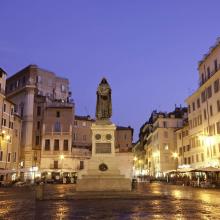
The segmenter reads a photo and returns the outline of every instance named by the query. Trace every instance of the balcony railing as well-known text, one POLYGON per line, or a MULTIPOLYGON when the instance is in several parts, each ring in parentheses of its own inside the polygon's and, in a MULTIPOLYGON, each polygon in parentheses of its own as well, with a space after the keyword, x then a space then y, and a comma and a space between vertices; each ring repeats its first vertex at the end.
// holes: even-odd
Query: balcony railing
POLYGON ((217 72, 220 70, 220 63, 217 69, 218 70, 215 70, 211 71, 210 75, 209 76, 204 78, 203 80, 201 79, 199 79, 199 87, 200 87, 207 81, 217 72))

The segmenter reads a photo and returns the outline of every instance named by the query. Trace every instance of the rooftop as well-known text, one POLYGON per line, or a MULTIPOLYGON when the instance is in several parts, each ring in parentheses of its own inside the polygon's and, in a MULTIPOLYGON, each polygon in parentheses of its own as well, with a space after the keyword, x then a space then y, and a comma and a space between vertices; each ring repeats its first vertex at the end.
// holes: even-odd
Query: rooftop
POLYGON ((202 58, 198 63, 199 68, 200 66, 206 59, 214 50, 216 48, 220 45, 220 38, 219 36, 216 40, 215 44, 211 47, 209 49, 208 53, 204 54, 202 58))

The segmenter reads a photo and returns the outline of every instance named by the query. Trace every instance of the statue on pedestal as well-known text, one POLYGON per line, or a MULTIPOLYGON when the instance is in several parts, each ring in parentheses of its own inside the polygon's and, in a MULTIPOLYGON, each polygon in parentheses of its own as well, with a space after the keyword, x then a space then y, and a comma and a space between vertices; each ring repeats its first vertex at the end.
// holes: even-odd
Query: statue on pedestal
POLYGON ((97 95, 96 112, 96 119, 99 120, 103 120, 107 121, 111 118, 112 114, 112 107, 111 94, 111 90, 110 86, 105 78, 103 78, 100 83, 97 90, 97 95))

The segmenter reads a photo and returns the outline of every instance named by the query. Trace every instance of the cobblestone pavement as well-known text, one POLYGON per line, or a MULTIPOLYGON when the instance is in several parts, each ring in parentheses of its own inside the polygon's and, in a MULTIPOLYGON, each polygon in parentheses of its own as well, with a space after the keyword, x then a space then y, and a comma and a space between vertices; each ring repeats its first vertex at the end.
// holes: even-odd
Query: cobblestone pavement
MULTIPOLYGON (((0 188, 0 219, 22 220, 37 219, 43 220, 56 219, 95 219, 123 219, 139 220, 146 219, 188 219, 192 220, 207 219, 220 219, 220 190, 210 189, 200 189, 188 187, 169 185, 158 183, 154 183, 150 184, 140 184, 137 191, 148 196, 146 199, 101 199, 75 200, 51 200, 35 201, 34 187, 12 188, 0 188)), ((74 191, 74 185, 49 185, 45 187, 45 194, 50 196, 54 194, 61 195, 74 191)))

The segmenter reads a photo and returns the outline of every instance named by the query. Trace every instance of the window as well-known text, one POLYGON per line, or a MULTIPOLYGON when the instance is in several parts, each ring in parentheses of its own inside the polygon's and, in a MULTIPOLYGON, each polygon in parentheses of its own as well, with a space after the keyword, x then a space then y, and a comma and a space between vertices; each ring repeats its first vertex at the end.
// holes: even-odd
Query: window
POLYGON ((196 158, 196 162, 199 162, 199 155, 197 153, 196 158))
POLYGON ((68 141, 69 140, 65 139, 63 145, 63 149, 64 151, 68 151, 68 141))
POLYGON ((3 161, 3 151, 0 151, 0 161, 3 161))
POLYGON ((212 87, 210 85, 207 89, 207 97, 210 98, 212 97, 212 87))
POLYGON ((6 119, 2 118, 2 126, 6 126, 6 119))
POLYGON ((54 151, 59 151, 59 139, 55 139, 54 142, 54 151))
POLYGON ((10 122, 9 120, 9 128, 13 129, 13 122, 10 122))
POLYGON ((12 161, 11 160, 11 153, 8 153, 7 163, 8 162, 12 161))
POLYGON ((203 74, 202 72, 201 77, 202 85, 205 81, 204 76, 204 72, 203 74))
POLYGON ((209 79, 211 75, 210 68, 210 67, 207 67, 207 71, 208 77, 209 79))
POLYGON ((198 98, 197 101, 197 108, 200 108, 200 98, 198 98))
POLYGON ((20 108, 20 116, 23 117, 24 109, 24 107, 22 105, 20 108))
POLYGON ((204 120, 208 119, 207 118, 206 109, 204 109, 204 120))
POLYGON ((218 70, 218 63, 216 58, 214 61, 214 67, 216 73, 218 70))
POLYGON ((14 153, 13 162, 16 162, 17 158, 17 155, 15 151, 14 153))
POLYGON ((40 116, 41 114, 41 107, 39 105, 37 108, 37 116, 40 116))
POLYGON ((201 94, 201 99, 202 103, 206 101, 206 92, 204 90, 201 94))
POLYGON ((37 124, 37 129, 40 130, 40 121, 38 121, 37 124))
POLYGON ((188 157, 188 164, 191 164, 191 157, 188 157))
POLYGON ((58 161, 54 161, 54 169, 58 169, 58 161))
POLYGON ((3 111, 6 112, 6 104, 4 104, 3 107, 3 111))
POLYGON ((195 111, 195 102, 193 102, 192 105, 193 111, 195 111))
POLYGON ((38 136, 36 136, 35 143, 37 145, 41 144, 40 143, 40 137, 38 136))
POLYGON ((60 122, 56 122, 54 128, 55 132, 60 132, 61 131, 61 127, 60 122))
POLYGON ((57 111, 56 113, 56 117, 59 118, 60 118, 60 111, 57 111))
POLYGON ((163 121, 163 127, 166 128, 167 126, 167 122, 165 121, 163 121))
POLYGON ((181 133, 179 133, 179 134, 179 138, 181 141, 182 137, 181 133))
POLYGON ((190 151, 190 145, 187 145, 187 151, 190 151))
POLYGON ((210 116, 213 116, 213 109, 211 104, 210 107, 210 116))
POLYGON ((125 141, 127 139, 127 135, 125 133, 124 137, 125 141))
POLYGON ((217 79, 216 81, 215 79, 214 86, 214 91, 216 94, 219 90, 219 79, 217 79))
POLYGON ((75 119, 74 124, 76 127, 77 125, 77 121, 75 119))
POLYGON ((11 107, 11 114, 12 116, 14 112, 14 108, 12 107, 11 107))
POLYGON ((50 139, 45 139, 45 151, 50 151, 50 139))
POLYGON ((81 170, 84 169, 84 161, 80 161, 80 165, 79 169, 81 170))
POLYGON ((217 111, 220 112, 220 100, 217 100, 217 111))

